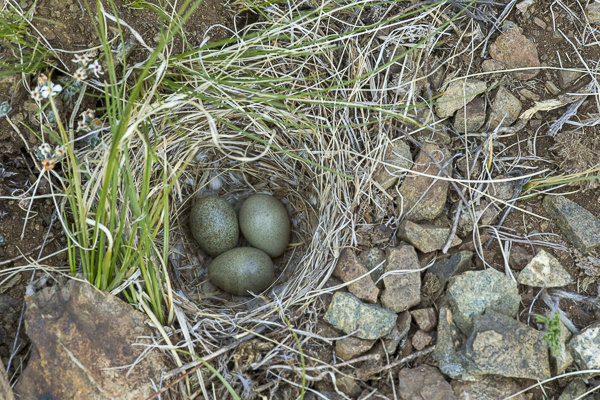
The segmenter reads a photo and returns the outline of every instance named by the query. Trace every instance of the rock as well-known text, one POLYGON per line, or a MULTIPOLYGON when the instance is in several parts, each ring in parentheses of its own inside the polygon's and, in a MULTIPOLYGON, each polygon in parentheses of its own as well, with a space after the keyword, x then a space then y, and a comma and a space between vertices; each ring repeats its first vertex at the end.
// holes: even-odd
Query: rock
POLYGON ((14 400, 14 395, 10 383, 6 374, 6 370, 0 358, 0 400, 14 400))
POLYGON ((582 74, 581 72, 577 71, 568 70, 560 69, 558 72, 558 78, 559 86, 563 89, 569 89, 570 85, 579 78, 582 74))
POLYGON ((571 353, 567 348, 567 344, 572 336, 572 334, 566 326, 560 321, 561 332, 560 339, 560 349, 557 354, 552 354, 555 358, 556 369, 556 373, 560 374, 564 373, 569 366, 575 361, 571 353))
POLYGON ((337 328, 348 334, 356 332, 354 335, 362 339, 374 340, 386 335, 391 332, 396 323, 397 315, 393 312, 376 305, 363 303, 355 296, 349 293, 341 292, 336 292, 333 297, 332 301, 325 315, 325 320, 337 328))
POLYGON ((437 368, 425 364, 414 368, 403 368, 399 373, 398 388, 398 392, 402 400, 456 400, 451 387, 437 368))
POLYGON ((522 271, 533 258, 531 252, 520 246, 514 245, 511 248, 509 258, 509 264, 512 269, 522 271))
POLYGON ((574 400, 578 399, 587 391, 587 387, 583 380, 576 377, 573 381, 571 381, 563 391, 558 400, 574 400))
POLYGON ((485 376, 482 380, 474 382, 463 382, 455 380, 450 382, 457 400, 498 400, 508 398, 512 400, 527 400, 526 394, 520 394, 514 397, 511 396, 521 391, 521 387, 512 379, 492 376, 485 376))
POLYGON ((467 340, 465 348, 465 355, 486 374, 500 375, 506 377, 544 380, 550 378, 550 371, 547 344, 543 339, 544 334, 506 315, 492 311, 488 311, 483 315, 475 315, 474 320, 473 330, 467 340))
POLYGON ((381 296, 381 302, 382 306, 396 313, 402 312, 420 303, 420 293, 421 279, 419 270, 420 266, 417 255, 413 247, 406 245, 401 245, 396 248, 388 248, 386 273, 397 271, 418 270, 415 272, 402 272, 391 274, 383 278, 385 288, 381 296))
POLYGON ((432 273, 437 277, 441 287, 443 288, 450 277, 461 274, 471 269, 472 267, 472 263, 473 253, 469 251, 461 251, 453 255, 448 259, 437 262, 430 267, 427 271, 432 273))
POLYGON ((600 322, 597 322, 585 328, 580 334, 574 336, 570 341, 567 346, 579 368, 583 370, 594 369, 600 369, 600 322))
MULTIPOLYGON (((487 199, 481 199, 480 202, 472 207, 472 211, 474 211, 477 223, 475 226, 470 212, 463 211, 460 216, 457 228, 457 233, 459 236, 464 238, 472 232, 476 226, 490 225, 495 221, 499 214, 498 210, 494 204, 490 204, 487 199)), ((459 201, 454 204, 451 210, 451 214, 454 215, 458 206, 462 203, 459 201)))
POLYGON ((386 190, 394 185, 398 181, 399 177, 407 172, 412 167, 412 156, 410 148, 406 143, 401 140, 394 140, 385 152, 384 162, 392 165, 380 165, 378 170, 372 178, 386 190))
POLYGON ((146 345, 152 345, 152 341, 143 338, 155 335, 146 316, 115 296, 98 290, 86 282, 71 280, 64 286, 47 288, 31 296, 26 296, 27 309, 25 315, 27 334, 34 345, 30 361, 15 388, 15 394, 21 398, 36 399, 42 394, 49 399, 102 399, 106 398, 137 399, 147 398, 156 392, 150 382, 160 382, 162 373, 172 368, 168 358, 158 351, 146 353, 146 345), (135 365, 131 371, 123 366, 135 365))
POLYGON ((559 287, 564 286, 572 282, 572 278, 555 257, 543 250, 539 252, 519 275, 517 279, 518 283, 529 286, 538 287, 559 287))
POLYGON ((491 112, 488 124, 490 131, 501 125, 503 127, 507 127, 513 124, 518 119, 522 106, 521 102, 507 89, 502 85, 498 90, 494 101, 491 106, 491 112))
POLYGON ((406 311, 399 314, 396 325, 390 333, 382 338, 386 349, 387 353, 391 355, 396 351, 398 345, 403 338, 406 337, 410 329, 411 323, 411 317, 410 312, 406 311))
POLYGON ((490 268, 483 271, 468 271, 461 275, 450 278, 447 293, 447 297, 454 313, 454 320, 456 324, 466 335, 470 334, 473 326, 473 318, 491 310, 515 317, 521 300, 516 283, 503 274, 490 268))
MULTIPOLYGON (((438 180, 432 185, 434 178, 418 175, 413 175, 409 174, 405 179, 399 190, 400 196, 396 198, 396 202, 399 208, 407 218, 415 221, 426 220, 433 220, 442 213, 447 198, 448 182, 444 180, 438 180)), ((452 158, 447 150, 441 150, 438 146, 431 144, 424 144, 415 161, 412 171, 420 173, 425 173, 431 176, 443 175, 427 154, 427 152, 432 155, 441 166, 452 158)), ((452 167, 448 166, 445 171, 450 173, 452 167)))
POLYGON ((354 280, 361 276, 366 275, 359 280, 348 285, 348 290, 361 300, 373 303, 377 302, 379 290, 375 285, 367 269, 359 262, 353 250, 349 248, 344 248, 341 253, 336 267, 333 272, 334 276, 339 278, 344 282, 349 282, 354 280))
POLYGON ((419 351, 423 349, 431 342, 432 338, 432 336, 428 333, 427 333, 422 330, 418 330, 414 335, 411 341, 413 347, 418 351, 419 351))
POLYGON ((545 84, 546 89, 552 94, 555 95, 559 95, 561 91, 552 81, 547 81, 545 84))
POLYGON ((501 181, 510 177, 502 175, 496 178, 490 185, 488 193, 495 198, 502 200, 510 200, 514 196, 516 184, 519 182, 515 180, 505 181, 501 181))
POLYGON ((554 196, 548 195, 543 199, 543 204, 546 211, 554 220, 569 242, 579 249, 582 253, 587 254, 594 250, 600 243, 600 220, 588 211, 582 207, 563 196, 558 195, 554 196))
POLYGON ((534 17, 533 21, 535 25, 539 26, 541 29, 545 30, 547 26, 546 22, 537 17, 534 17))
MULTIPOLYGON (((535 44, 522 35, 522 29, 511 23, 503 25, 504 33, 498 37, 494 43, 490 45, 489 52, 493 59, 504 64, 504 69, 511 69, 535 67, 539 67, 540 63, 537 50, 535 44)), ((517 79, 526 80, 534 78, 539 72, 538 68, 533 70, 525 70, 512 73, 517 79)))
POLYGON ((355 398, 361 394, 362 390, 357 383, 355 379, 349 376, 338 376, 336 382, 337 385, 340 391, 352 398, 355 398))
POLYGON ((343 360, 347 361, 366 352, 372 348, 375 343, 375 340, 368 340, 362 339, 355 337, 351 336, 336 341, 336 355, 343 359, 343 360))
POLYGON ((14 92, 16 88, 15 85, 17 81, 17 74, 11 74, 1 77, 0 78, 0 99, 9 101, 11 97, 12 92, 14 92))
MULTIPOLYGON (((428 253, 437 250, 441 250, 444 246, 452 229, 430 225, 420 225, 408 220, 404 220, 400 225, 397 234, 402 240, 407 241, 423 253, 428 253)), ((451 247, 453 247, 461 244, 462 240, 455 235, 452 242, 451 247)))
POLYGON ((439 117, 442 118, 450 117, 455 111, 460 109, 473 100, 475 96, 485 91, 487 87, 485 82, 474 79, 463 79, 454 81, 451 83, 443 94, 438 100, 436 108, 436 112, 439 117))
POLYGON ((540 96, 529 89, 523 88, 518 91, 520 95, 529 100, 536 101, 540 101, 540 96))
POLYGON ((589 22, 592 23, 596 24, 600 24, 600 3, 596 2, 590 2, 585 12, 586 15, 589 22))
POLYGON ((386 265, 385 254, 382 249, 376 248, 372 248, 362 252, 359 256, 359 262, 368 270, 372 272, 370 274, 373 282, 377 282, 383 273, 386 265))
POLYGON ((481 379, 482 373, 478 366, 465 356, 464 351, 465 337, 459 330, 454 321, 454 316, 451 309, 444 306, 440 308, 440 312, 437 335, 437 343, 432 356, 438 362, 440 370, 453 379, 467 380, 471 381, 481 379))
POLYGON ((486 112, 485 101, 483 97, 479 96, 474 99, 474 100, 467 104, 464 111, 462 107, 456 112, 454 120, 454 126, 459 133, 473 133, 478 131, 483 125, 486 119, 486 112))
POLYGON ((506 65, 502 62, 492 59, 486 59, 488 60, 484 60, 481 66, 483 71, 485 72, 489 72, 500 71, 506 69, 506 65))
POLYGON ((422 309, 414 310, 410 312, 415 322, 419 327, 422 331, 428 332, 432 330, 436 327, 437 323, 437 317, 436 312, 434 308, 426 308, 422 309))

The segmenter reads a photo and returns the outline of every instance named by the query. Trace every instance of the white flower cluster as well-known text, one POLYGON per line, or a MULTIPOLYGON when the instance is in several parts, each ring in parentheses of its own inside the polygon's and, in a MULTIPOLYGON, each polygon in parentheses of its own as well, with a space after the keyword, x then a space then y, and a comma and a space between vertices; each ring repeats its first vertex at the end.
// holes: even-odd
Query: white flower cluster
POLYGON ((102 68, 97 59, 91 64, 92 58, 91 54, 83 54, 81 55, 75 55, 75 57, 72 61, 78 64, 79 68, 75 71, 74 78, 79 82, 83 81, 88 77, 88 73, 93 72, 96 78, 100 78, 98 74, 103 74, 102 68))
POLYGON ((31 95, 34 100, 39 101, 43 98, 47 98, 50 96, 54 97, 63 90, 61 84, 54 84, 51 82, 49 82, 47 76, 42 73, 38 79, 38 84, 34 90, 32 91, 31 95))
POLYGON ((78 122, 78 126, 77 131, 82 130, 93 130, 98 129, 102 127, 102 121, 98 118, 95 117, 95 110, 88 109, 80 114, 81 118, 78 122))

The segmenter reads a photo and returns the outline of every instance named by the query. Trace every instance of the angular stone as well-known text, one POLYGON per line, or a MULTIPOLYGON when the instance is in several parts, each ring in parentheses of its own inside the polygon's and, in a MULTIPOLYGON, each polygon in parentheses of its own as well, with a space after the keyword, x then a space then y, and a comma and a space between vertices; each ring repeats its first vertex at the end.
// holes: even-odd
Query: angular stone
POLYGON ((463 109, 462 107, 456 112, 454 120, 454 126, 457 131, 461 133, 475 133, 482 127, 486 119, 486 110, 484 97, 478 96, 463 109))
POLYGON ((413 347, 418 351, 419 351, 423 349, 431 342, 432 338, 432 336, 428 333, 427 333, 422 330, 418 330, 414 335, 411 341, 413 347))
POLYGON ((453 379, 466 380, 479 380, 483 374, 479 367, 469 360, 461 350, 464 346, 466 338, 459 330, 454 321, 454 316, 452 310, 447 307, 441 307, 438 325, 436 348, 432 354, 433 358, 438 362, 441 371, 453 379))
POLYGON ((600 322, 597 322, 585 328, 580 334, 574 336, 570 341, 567 346, 579 368, 583 370, 594 369, 600 369, 600 322))
POLYGON ((513 245, 510 250, 509 260, 509 264, 511 268, 519 271, 524 269, 527 265, 533 259, 533 255, 531 252, 520 246, 513 245))
MULTIPOLYGON (((522 35, 522 29, 513 24, 505 24, 503 27, 504 33, 498 37, 494 43, 490 45, 489 52, 493 59, 504 64, 506 69, 511 69, 535 67, 539 67, 540 63, 537 50, 535 44, 522 35)), ((512 73, 517 79, 526 80, 531 79, 539 73, 538 69, 529 69, 512 73)))
POLYGON ((376 305, 363 303, 355 296, 349 293, 341 292, 336 292, 334 295, 328 310, 325 315, 325 320, 337 328, 348 334, 354 333, 358 337, 362 339, 374 340, 386 335, 391 332, 396 323, 397 315, 393 312, 376 305))
POLYGON ((484 373, 508 377, 543 380, 550 378, 550 370, 547 344, 543 339, 544 334, 506 315, 492 311, 488 311, 483 315, 475 315, 474 320, 473 330, 468 339, 465 348, 465 355, 481 369, 484 373))
POLYGON ((376 283, 384 272, 386 263, 384 251, 378 248, 372 248, 362 252, 359 256, 359 261, 367 270, 371 271, 370 276, 371 274, 372 281, 376 283))
POLYGON ((432 330, 436 327, 437 323, 437 317, 436 312, 434 308, 426 308, 422 309, 414 310, 410 312, 415 322, 419 327, 422 331, 428 332, 432 330))
POLYGON ((362 390, 354 378, 349 376, 337 376, 336 383, 340 391, 342 392, 351 398, 355 398, 361 394, 362 390))
POLYGON ((437 100, 436 112, 439 117, 442 118, 450 117, 455 111, 460 109, 473 100, 475 96, 485 91, 487 87, 486 83, 482 81, 474 79, 458 80, 451 83, 441 97, 437 100))
POLYGON ((515 317, 521 300, 516 283, 505 275, 493 269, 489 268, 482 271, 468 271, 461 275, 450 278, 447 293, 448 299, 454 313, 454 321, 464 334, 468 335, 472 329, 474 316, 479 315, 491 310, 515 317))
POLYGON ((483 71, 485 72, 489 72, 500 71, 506 69, 506 65, 502 62, 492 59, 488 59, 483 61, 481 65, 483 71))
POLYGON ((353 250, 349 248, 344 248, 341 253, 336 267, 333 272, 334 276, 339 278, 344 282, 350 282, 366 274, 364 277, 348 285, 348 290, 361 300, 373 303, 377 302, 377 298, 379 293, 379 289, 375 285, 367 269, 359 262, 353 250))
POLYGON ((391 333, 387 335, 382 338, 386 349, 387 353, 391 355, 396 351, 398 345, 403 338, 406 337, 410 329, 411 323, 411 317, 410 312, 406 311, 399 314, 398 315, 397 323, 391 333))
POLYGON ((427 271, 436 275, 441 286, 443 288, 450 277, 458 275, 471 269, 473 264, 472 263, 473 253, 469 251, 461 251, 453 255, 448 259, 437 262, 430 267, 427 271))
POLYGON ((336 341, 336 355, 343 359, 343 360, 347 361, 366 352, 372 348, 376 341, 372 340, 368 340, 362 339, 352 336, 351 336, 336 341))
POLYGON ((600 3, 596 2, 590 2, 585 12, 588 20, 590 23, 599 24, 600 24, 600 3))
POLYGON ((396 248, 388 248, 387 263, 385 273, 391 273, 383 278, 385 288, 381 296, 381 302, 382 306, 396 313, 402 312, 420 303, 420 289, 421 283, 420 270, 420 264, 416 253, 413 247, 405 245, 401 245, 396 248), (415 272, 400 272, 400 271, 418 270, 415 272))
POLYGON ((402 400, 455 400, 455 396, 451 387, 437 368, 425 364, 414 368, 403 368, 399 373, 399 378, 398 382, 399 388, 398 392, 402 400))
POLYGON ((540 101, 540 96, 536 93, 528 89, 524 88, 523 88, 518 91, 518 92, 523 98, 534 101, 540 101))
POLYGON ((15 388, 15 394, 24 399, 37 399, 42 394, 49 399, 144 399, 155 393, 150 381, 160 382, 162 372, 172 369, 169 360, 161 353, 156 351, 141 357, 145 353, 146 345, 137 346, 133 343, 144 343, 151 346, 151 341, 141 338, 153 336, 154 332, 146 316, 111 294, 102 292, 85 282, 70 280, 66 285, 47 288, 31 296, 26 296, 27 308, 25 315, 27 334, 34 345, 31 359, 15 388), (130 371, 122 366, 137 365, 130 371))
POLYGON ((579 78, 582 74, 580 71, 565 70, 562 69, 558 71, 558 78, 559 86, 563 89, 568 89, 573 82, 579 78))
POLYGON ((14 397, 12 389, 6 373, 4 366, 0 358, 0 400, 14 400, 14 397))
MULTIPOLYGON (((428 253, 437 250, 441 250, 444 246, 452 229, 431 225, 420 225, 408 220, 404 220, 400 225, 397 234, 401 239, 410 243, 419 250, 424 253, 428 253)), ((452 247, 459 245, 463 242, 459 237, 455 236, 450 247, 452 247)))
POLYGON ((555 257, 543 250, 539 252, 519 275, 517 279, 518 283, 529 286, 538 287, 559 287, 564 286, 572 282, 572 278, 555 257))
POLYGON ((410 148, 406 143, 401 140, 394 140, 385 152, 384 162, 392 165, 380 165, 379 169, 372 178, 386 190, 394 185, 398 181, 399 177, 405 174, 412 167, 412 156, 410 148))
POLYGON ((582 379, 576 378, 568 384, 566 388, 563 391, 558 400, 574 400, 578 399, 587 391, 587 387, 585 383, 584 383, 582 379))
POLYGON ((560 323, 561 332, 560 339, 560 344, 558 354, 552 354, 555 358, 556 366, 556 371, 559 375, 565 372, 568 367, 575 361, 571 353, 567 348, 567 344, 572 336, 572 334, 568 328, 561 322, 560 323))
POLYGON ((546 211, 556 222, 557 225, 569 241, 583 253, 587 254, 594 250, 600 243, 600 219, 599 219, 581 206, 563 196, 558 195, 554 196, 547 195, 543 200, 543 204, 546 211))
POLYGON ((502 175, 494 180, 490 185, 488 193, 495 198, 503 200, 510 200, 514 196, 515 190, 516 185, 518 181, 514 180, 504 181, 502 180, 509 178, 509 177, 502 175))
MULTIPOLYGON (((426 220, 432 220, 441 214, 447 198, 448 184, 447 180, 439 180, 432 185, 435 178, 438 174, 444 175, 426 153, 431 154, 442 167, 450 160, 450 153, 446 150, 441 150, 438 146, 431 144, 424 144, 415 161, 412 171, 419 173, 425 173, 433 177, 409 174, 405 179, 399 190, 401 197, 396 197, 396 203, 405 216, 408 212, 407 218, 415 221, 426 220)), ((450 173, 451 168, 448 165, 446 172, 450 173)))
POLYGON ((512 400, 528 400, 524 393, 511 397, 522 390, 522 389, 513 379, 493 376, 485 376, 482 380, 474 382, 463 382, 455 380, 450 382, 457 400, 498 400, 508 398, 512 400))
POLYGON ((507 89, 503 86, 501 86, 497 93, 494 101, 491 106, 492 111, 491 112, 488 124, 490 131, 501 125, 503 127, 507 127, 513 124, 518 119, 522 106, 521 102, 507 89))
MULTIPOLYGON (((495 221, 499 214, 498 210, 494 204, 490 204, 487 199, 483 199, 477 204, 473 205, 471 211, 474 212, 477 224, 474 223, 470 212, 462 212, 457 227, 457 233, 459 236, 464 238, 472 232, 476 226, 490 225, 495 221)), ((455 202, 451 210, 451 214, 454 215, 458 206, 462 202, 455 202)))

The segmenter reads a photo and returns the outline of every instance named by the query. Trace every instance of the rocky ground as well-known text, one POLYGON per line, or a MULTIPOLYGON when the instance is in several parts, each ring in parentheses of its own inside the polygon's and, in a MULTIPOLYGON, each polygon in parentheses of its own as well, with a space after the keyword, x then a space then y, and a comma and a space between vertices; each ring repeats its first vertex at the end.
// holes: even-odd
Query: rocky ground
MULTIPOLYGON (((579 180, 565 186, 522 177, 538 169, 549 171, 538 178, 561 174, 580 174, 600 166, 600 131, 595 76, 600 53, 597 41, 600 8, 597 3, 524 1, 512 9, 499 31, 482 24, 491 34, 487 50, 472 58, 458 56, 458 64, 471 63, 468 78, 433 77, 416 91, 436 95, 437 107, 420 110, 420 123, 443 120, 443 127, 434 135, 411 139, 402 136, 415 127, 399 122, 379 170, 372 177, 382 194, 377 204, 367 204, 356 212, 365 223, 355 231, 357 246, 342 249, 326 287, 331 289, 317 300, 318 318, 313 338, 304 344, 306 355, 336 367, 325 370, 313 361, 307 362, 307 398, 436 400, 441 399, 550 399, 573 400, 600 385, 593 374, 565 376, 536 387, 536 383, 569 372, 600 368, 600 317, 598 281, 600 274, 600 196, 598 179, 579 180), (455 181, 480 178, 475 195, 455 181), (473 142, 480 148, 468 148, 477 157, 465 159, 465 149, 473 142), (460 138, 466 131, 477 140, 468 143, 460 138), (394 166, 414 171, 408 176, 394 166)), ((8 118, 0 118, 0 197, 0 267, 3 273, 0 283, 0 356, 17 393, 33 395, 31 381, 65 386, 65 380, 47 375, 43 366, 47 360, 80 354, 98 354, 85 362, 93 363, 109 352, 93 350, 103 345, 89 339, 99 326, 76 316, 61 301, 61 292, 39 273, 14 268, 34 259, 42 264, 67 268, 66 240, 53 213, 55 208, 50 198, 34 202, 24 234, 23 223, 30 202, 22 199, 37 179, 39 171, 34 154, 41 141, 26 125, 35 126, 37 109, 27 90, 36 77, 10 75, 0 78, 0 102, 9 105, 8 118), (77 336, 76 348, 59 354, 46 346, 77 336), (48 287, 28 300, 27 333, 21 319, 26 291, 48 287), (52 315, 70 330, 46 326, 42 315, 52 315)), ((55 47, 73 51, 99 44, 77 2, 45 0, 34 4, 42 35, 55 47)), ((198 46, 207 27, 220 22, 210 40, 227 38, 226 27, 258 18, 209 0, 184 27, 198 46)), ((126 350, 133 337, 145 333, 142 315, 135 314, 112 348, 122 349, 111 355, 129 365, 140 355, 126 350)), ((150 43, 157 36, 156 19, 149 10, 136 10, 119 3, 119 10, 150 43)), ((286 384, 265 382, 248 392, 235 380, 248 399, 271 393, 271 399, 293 397, 298 393, 281 389, 286 384)), ((157 389, 117 381, 111 391, 147 397, 157 389)), ((90 315, 124 314, 113 302, 103 310, 75 295, 70 300, 89 309, 90 315)), ((232 350, 231 365, 245 352, 261 352, 261 341, 253 340, 232 350)), ((166 360, 155 359, 139 379, 156 379, 166 360)), ((65 372, 69 368, 57 361, 57 372, 75 381, 87 378, 65 372)), ((37 194, 50 195, 50 183, 42 180, 37 194)), ((251 374, 250 361, 240 363, 239 374, 251 374)), ((83 299, 93 296, 78 287, 76 291, 83 299)), ((96 386, 108 391, 109 378, 96 386)), ((400 68, 414 68, 409 57, 400 68)), ((9 48, 0 45, 3 57, 9 57, 9 48)), ((66 56, 59 62, 68 67, 72 61, 66 56)), ((505 4, 492 6, 498 14, 505 4)), ((134 62, 144 57, 133 52, 134 62)), ((600 398, 592 392, 585 399, 600 398)))

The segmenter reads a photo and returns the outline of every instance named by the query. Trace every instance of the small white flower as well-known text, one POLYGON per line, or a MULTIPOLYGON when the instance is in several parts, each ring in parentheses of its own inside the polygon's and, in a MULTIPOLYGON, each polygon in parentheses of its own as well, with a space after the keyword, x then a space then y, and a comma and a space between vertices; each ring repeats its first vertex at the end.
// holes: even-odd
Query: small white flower
POLYGON ((42 87, 41 90, 41 94, 43 98, 47 98, 51 95, 53 97, 54 97, 59 93, 62 91, 62 86, 59 84, 54 84, 50 82, 49 81, 49 86, 47 85, 42 87))
POLYGON ((51 153, 52 149, 50 145, 47 143, 42 143, 39 148, 41 153, 45 156, 47 156, 51 153))
POLYGON ((87 78, 87 74, 85 68, 81 67, 82 68, 77 69, 74 75, 74 77, 79 83, 87 78))
POLYGON ((54 151, 56 157, 59 158, 63 157, 65 155, 65 151, 63 147, 61 146, 56 146, 55 151, 55 153, 54 151))
POLYGON ((34 100, 39 101, 41 99, 41 95, 39 86, 38 86, 32 91, 31 96, 34 100))
POLYGON ((82 54, 76 54, 74 59, 72 59, 72 62, 77 63, 81 63, 85 64, 86 58, 86 56, 82 54))
POLYGON ((78 126, 77 131, 81 130, 86 128, 86 124, 85 119, 81 119, 83 120, 78 121, 78 126))
POLYGON ((41 86, 45 85, 47 81, 47 77, 46 75, 42 73, 38 79, 38 83, 40 87, 41 86))
POLYGON ((98 74, 103 74, 102 68, 97 59, 92 64, 87 67, 95 74, 96 78, 99 78, 98 74))

